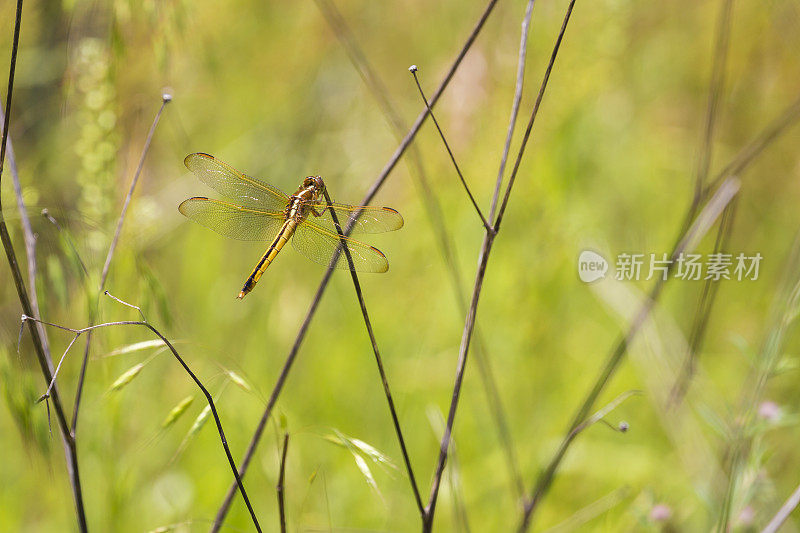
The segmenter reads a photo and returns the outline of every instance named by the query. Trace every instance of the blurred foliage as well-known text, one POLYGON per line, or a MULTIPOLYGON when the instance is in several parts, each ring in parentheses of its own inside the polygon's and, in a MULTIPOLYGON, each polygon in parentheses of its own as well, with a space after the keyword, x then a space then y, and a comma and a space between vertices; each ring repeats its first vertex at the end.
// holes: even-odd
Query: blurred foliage
MULTIPOLYGON (((357 203, 397 147, 394 133, 314 2, 69 1, 26 4, 11 126, 23 190, 38 238, 39 296, 44 319, 75 328, 86 326, 113 228, 164 89, 174 96, 158 127, 105 287, 114 295, 137 306, 170 339, 215 397, 234 457, 241 458, 324 271, 287 247, 245 301, 234 298, 263 249, 258 245, 228 241, 182 218, 175 208, 185 197, 210 194, 181 164, 186 154, 202 150, 290 192, 304 175, 321 173, 336 200, 357 203), (38 215, 46 207, 62 229, 38 215)), ((477 318, 508 420, 523 482, 530 489, 650 283, 605 281, 587 287, 576 275, 577 254, 588 247, 603 254, 668 252, 691 198, 705 116, 719 1, 632 2, 602 0, 577 3, 488 268, 477 318)), ((607 414, 609 424, 628 423, 625 434, 596 423, 580 434, 534 520, 535 530, 709 530, 717 523, 725 498, 727 462, 741 434, 749 444, 736 474, 730 513, 732 530, 745 531, 764 525, 799 482, 796 310, 786 307, 798 271, 789 256, 798 228, 800 127, 787 130, 744 174, 729 249, 764 256, 758 281, 722 282, 692 386, 681 409, 666 408, 675 365, 683 356, 702 282, 670 281, 653 316, 594 411, 631 389, 645 390, 607 414), (755 422, 741 433, 745 405, 755 422), (781 342, 762 349, 778 325, 781 342)), ((245 481, 260 520, 268 531, 279 524, 275 493, 284 427, 292 434, 286 466, 287 515, 291 530, 417 530, 419 520, 350 277, 337 271, 321 303, 245 481), (333 433, 352 453, 343 453, 320 436, 333 433), (373 469, 377 456, 399 467, 373 469)), ((106 354, 153 338, 145 328, 127 327, 95 331, 77 438, 89 524, 99 531, 206 530, 231 480, 229 467, 198 390, 168 351, 135 350, 106 354), (107 394, 133 368, 138 374, 107 394)), ((360 276, 423 498, 428 492, 442 429, 428 422, 448 409, 463 320, 411 167, 400 164, 374 202, 401 210, 406 223, 401 231, 369 239, 390 258, 388 274, 360 276)), ((46 405, 34 403, 45 388, 26 332, 17 353, 20 307, 6 265, 0 266, 0 374, 4 407, 0 408, 0 513, 6 530, 61 531, 76 528, 58 428, 48 435, 46 405)), ((713 175, 799 95, 800 8, 794 0, 734 2, 732 36, 712 155, 713 175)), ((435 110, 479 204, 488 209, 508 121, 524 0, 500 3, 435 110)), ((406 67, 415 63, 430 95, 484 8, 480 2, 359 2, 335 2, 407 124, 423 107, 406 67)), ((520 509, 474 358, 470 359, 456 422, 457 468, 442 484, 436 530, 506 531, 517 523, 520 509)), ((465 284, 472 280, 482 229, 430 122, 416 137, 426 174, 444 211, 465 284)), ((520 122, 526 121, 568 1, 540 0, 534 9, 520 122)), ((69 413, 84 339, 69 352, 58 380, 69 413)), ((18 257, 24 267, 22 237, 7 167, 1 192, 18 257)), ((7 72, 14 4, 1 2, 0 72, 7 72)), ((139 320, 136 311, 100 296, 98 321, 139 320)), ((240 531, 252 526, 238 496, 226 524, 240 531)), ((60 357, 72 334, 49 328, 52 356, 60 357)), ((715 228, 700 246, 703 253, 713 249, 715 228)))

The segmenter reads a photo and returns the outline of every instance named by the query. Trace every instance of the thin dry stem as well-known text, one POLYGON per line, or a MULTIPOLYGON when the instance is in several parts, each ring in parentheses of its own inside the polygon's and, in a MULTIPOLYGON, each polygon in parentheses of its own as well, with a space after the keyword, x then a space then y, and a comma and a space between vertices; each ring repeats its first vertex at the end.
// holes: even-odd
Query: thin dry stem
MULTIPOLYGON (((57 376, 59 372, 63 362, 67 354, 80 335, 80 333, 77 333, 70 342, 67 347, 64 351, 56 367, 51 380, 46 391, 37 401, 40 402, 45 399, 50 398, 50 394, 56 382, 57 376)), ((43 324, 36 323, 41 326, 43 330, 43 324)))
POLYGON ((538 93, 509 181, 503 201, 498 211, 494 227, 494 233, 486 231, 479 256, 479 264, 476 274, 472 295, 463 330, 456 371, 455 381, 445 430, 441 442, 429 499, 426 509, 423 530, 428 532, 432 530, 439 489, 446 462, 447 454, 464 377, 471 339, 474 329, 478 303, 492 246, 507 206, 509 197, 537 115, 553 67, 576 0, 572 0, 567 9, 538 93))
POLYGON ((486 231, 493 232, 493 230, 477 203, 457 163, 452 151, 427 99, 419 81, 417 73, 419 69, 416 65, 409 67, 421 97, 428 110, 434 124, 446 149, 463 187, 482 223, 486 231))
MULTIPOLYGON (((516 158, 502 202, 499 209, 493 226, 495 231, 499 231, 499 227, 505 213, 510 197, 511 192, 517 175, 525 147, 531 134, 533 126, 543 99, 546 87, 553 68, 555 64, 555 60, 561 44, 575 4, 575 0, 571 0, 569 4, 558 35, 532 110, 532 112, 522 140, 521 146, 516 158)), ((502 175, 497 177, 502 180, 502 175)), ((496 199, 492 199, 494 204, 496 199)))
POLYGON ((279 472, 279 478, 276 488, 279 508, 280 528, 281 533, 286 533, 285 500, 285 487, 284 483, 285 477, 285 469, 287 452, 288 448, 289 434, 285 432, 284 436, 280 463, 279 472))
MULTIPOLYGON (((670 403, 673 407, 682 401, 689 388, 691 380, 695 373, 700 353, 711 314, 713 309, 720 284, 710 278, 704 281, 702 291, 692 321, 687 349, 681 371, 674 384, 670 396, 670 403)), ((726 249, 731 235, 736 211, 737 198, 724 210, 712 253, 721 253, 726 249)))
POLYGON ((731 26, 733 0, 721 0, 719 16, 717 26, 711 78, 706 110, 705 125, 697 165, 694 194, 692 202, 692 210, 694 214, 702 201, 702 194, 704 185, 709 173, 712 157, 713 138, 719 103, 724 88, 726 59, 728 55, 731 26))
POLYGON ((534 5, 534 0, 529 0, 526 8, 526 12, 522 24, 515 88, 512 104, 511 112, 504 145, 492 200, 489 217, 490 219, 494 218, 503 177, 520 107, 523 92, 528 38, 531 18, 534 5))
POLYGON ((794 510, 800 503, 800 484, 798 486, 762 531, 761 533, 776 533, 794 510))
MULTIPOLYGON (((388 404, 398 441, 400 445, 403 458, 418 508, 420 515, 425 515, 418 487, 400 425, 399 420, 391 393, 387 377, 377 344, 361 288, 350 251, 345 242, 345 237, 335 211, 331 207, 330 212, 338 234, 342 239, 340 247, 344 252, 347 259, 353 284, 367 331, 369 336, 384 391, 388 404)), ((330 208, 332 203, 326 189, 323 194, 330 208)))
POLYGON ((786 129, 794 124, 800 117, 800 96, 790 105, 762 131, 762 133, 741 150, 737 155, 703 190, 703 198, 707 198, 711 191, 715 190, 719 183, 728 177, 741 174, 745 168, 781 135, 786 129))
MULTIPOLYGON (((36 252, 37 237, 33 230, 26 206, 23 199, 22 188, 10 133, 7 139, 7 159, 12 179, 13 188, 20 217, 26 253, 27 262, 28 284, 30 288, 30 299, 32 308, 36 316, 40 315, 36 282, 38 271, 36 252)), ((52 360, 46 330, 38 325, 44 352, 52 370, 52 360)), ((5 112, 0 108, 0 121, 4 122, 5 112)))

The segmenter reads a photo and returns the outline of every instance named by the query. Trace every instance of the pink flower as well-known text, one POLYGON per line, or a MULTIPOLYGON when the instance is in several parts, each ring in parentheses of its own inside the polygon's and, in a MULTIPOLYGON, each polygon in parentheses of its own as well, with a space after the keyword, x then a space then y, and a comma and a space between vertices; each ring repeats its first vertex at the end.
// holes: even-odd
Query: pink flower
POLYGON ((670 507, 665 504, 661 503, 653 506, 650 512, 649 516, 652 521, 657 522, 664 522, 668 520, 672 517, 672 511, 670 507))
POLYGON ((752 506, 748 505, 741 510, 738 516, 738 520, 739 524, 746 526, 752 525, 755 517, 755 512, 752 506))
POLYGON ((758 415, 762 418, 768 421, 775 421, 780 416, 781 410, 779 406, 775 402, 769 401, 763 401, 759 406, 758 411, 758 415))

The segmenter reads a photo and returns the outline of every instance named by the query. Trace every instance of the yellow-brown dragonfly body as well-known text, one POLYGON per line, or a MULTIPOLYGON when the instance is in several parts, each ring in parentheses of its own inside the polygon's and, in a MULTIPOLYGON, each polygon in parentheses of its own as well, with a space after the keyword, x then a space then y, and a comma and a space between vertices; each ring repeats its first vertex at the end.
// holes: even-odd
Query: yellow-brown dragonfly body
POLYGON ((311 260, 328 266, 334 254, 338 254, 334 267, 348 269, 352 268, 341 247, 346 245, 352 259, 353 269, 365 272, 384 272, 388 270, 388 261, 380 250, 356 240, 338 235, 331 212, 335 212, 342 229, 351 226, 354 233, 375 233, 399 229, 403 224, 402 216, 395 210, 387 207, 355 206, 333 202, 329 205, 324 197, 325 185, 320 176, 307 176, 295 193, 289 196, 273 186, 239 172, 208 154, 196 153, 186 157, 184 163, 201 181, 236 203, 230 203, 205 197, 190 198, 180 204, 179 211, 189 218, 227 237, 243 240, 272 241, 237 296, 241 299, 252 290, 266 269, 290 238, 295 248, 311 260))

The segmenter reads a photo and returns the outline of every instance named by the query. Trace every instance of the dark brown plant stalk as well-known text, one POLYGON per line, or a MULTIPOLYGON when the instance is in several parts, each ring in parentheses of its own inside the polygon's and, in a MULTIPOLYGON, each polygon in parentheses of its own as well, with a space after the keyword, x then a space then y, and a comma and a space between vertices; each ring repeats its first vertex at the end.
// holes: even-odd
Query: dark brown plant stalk
MULTIPOLYGON (((65 452, 67 468, 74 501, 79 530, 83 532, 88 530, 82 493, 75 440, 70 431, 57 388, 53 388, 51 397, 65 452)), ((12 44, 2 135, 0 143, 0 184, 4 166, 9 130, 11 106, 22 16, 23 0, 17 0, 16 4, 14 34, 12 44)), ((34 311, 17 260, 5 220, 2 206, 0 202, 0 240, 4 249, 23 312, 27 315, 33 315, 34 311)), ((45 349, 38 325, 32 321, 28 324, 38 362, 45 381, 49 383, 52 379, 51 362, 45 349)))
MULTIPOLYGON (((351 254, 345 243, 341 248, 344 252, 350 268, 350 272, 356 294, 375 358, 397 437, 400 444, 404 462, 419 511, 423 512, 422 502, 416 480, 411 463, 390 389, 388 380, 368 313, 363 295, 351 254)), ((344 244, 345 238, 335 210, 329 209, 337 231, 344 244)), ((323 190, 329 208, 332 202, 327 190, 323 190)))
POLYGON ((285 500, 285 487, 284 483, 285 477, 285 470, 287 450, 288 448, 289 434, 285 433, 283 441, 279 472, 279 478, 276 488, 278 501, 279 511, 280 527, 281 533, 286 533, 285 500))

